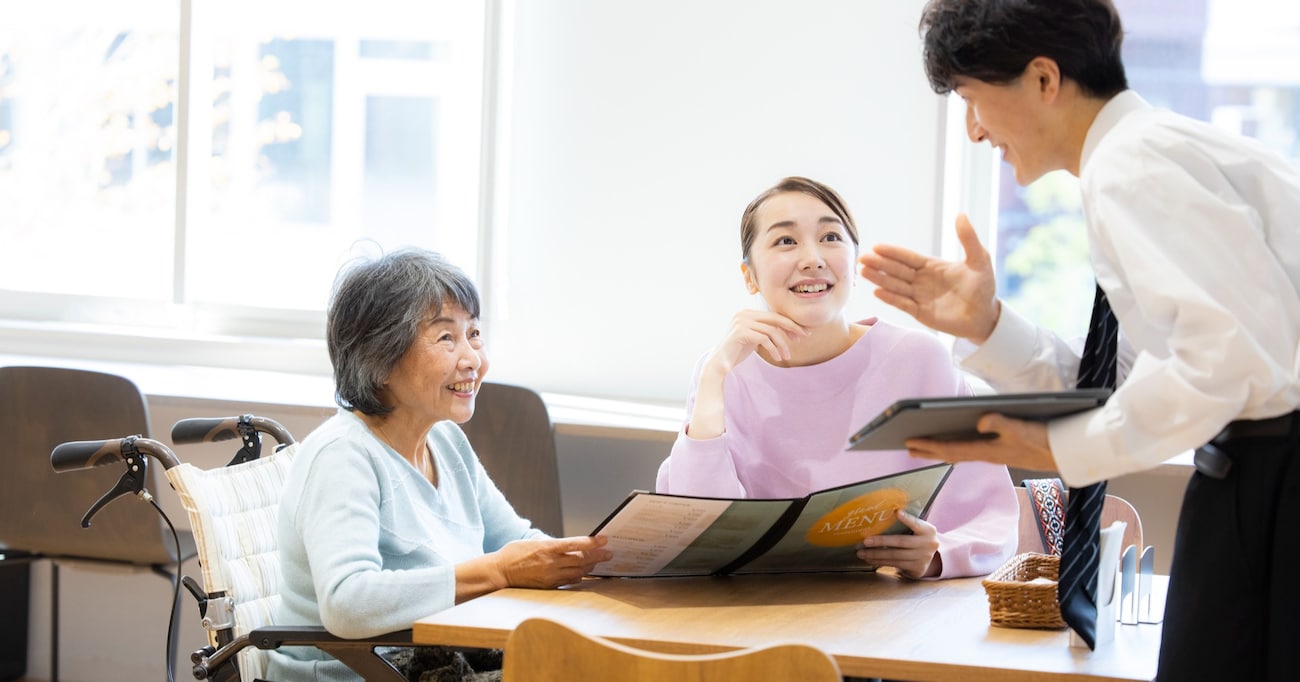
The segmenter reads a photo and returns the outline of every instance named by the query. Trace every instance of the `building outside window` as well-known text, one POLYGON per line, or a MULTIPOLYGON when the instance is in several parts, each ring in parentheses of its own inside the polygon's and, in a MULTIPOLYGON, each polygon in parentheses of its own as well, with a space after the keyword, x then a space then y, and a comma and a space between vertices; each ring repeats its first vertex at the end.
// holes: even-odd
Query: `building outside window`
POLYGON ((381 0, 363 3, 284 0, 134 0, 106 3, 83 0, 54 0, 14 6, 0 25, 0 206, 0 318, 167 327, 225 332, 285 327, 289 334, 318 338, 329 285, 343 260, 358 249, 415 245, 435 248, 472 271, 476 261, 485 2, 381 0))

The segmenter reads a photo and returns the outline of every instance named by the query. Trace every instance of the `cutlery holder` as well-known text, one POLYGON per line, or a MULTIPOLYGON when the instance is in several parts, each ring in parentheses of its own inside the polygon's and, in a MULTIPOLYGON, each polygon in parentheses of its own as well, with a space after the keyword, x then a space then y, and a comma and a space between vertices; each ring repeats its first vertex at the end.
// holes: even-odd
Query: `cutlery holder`
POLYGON ((1035 553, 1023 553, 1014 556, 982 581, 989 602, 990 620, 993 624, 1006 627, 1045 629, 1062 629, 1067 626, 1061 617, 1057 594, 1057 583, 1060 557, 1035 553))

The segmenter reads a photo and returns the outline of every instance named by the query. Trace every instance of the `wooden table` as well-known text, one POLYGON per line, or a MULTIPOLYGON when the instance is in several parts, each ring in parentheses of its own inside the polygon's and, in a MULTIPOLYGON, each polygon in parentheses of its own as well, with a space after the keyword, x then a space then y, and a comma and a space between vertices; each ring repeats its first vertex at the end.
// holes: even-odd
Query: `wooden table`
MULTIPOLYGON (((979 578, 923 582, 906 581, 882 572, 877 574, 802 574, 735 576, 722 578, 592 579, 562 590, 505 589, 414 622, 413 638, 416 643, 502 648, 510 632, 527 617, 546 617, 576 629, 646 649, 685 654, 717 652, 781 642, 805 642, 833 654, 845 675, 933 681, 1096 680, 1150 680, 1155 676, 1161 625, 1117 625, 1115 641, 1093 652, 1068 647, 1068 632, 991 627, 987 599, 979 578)), ((1158 577, 1156 588, 1162 595, 1165 582, 1158 577)))

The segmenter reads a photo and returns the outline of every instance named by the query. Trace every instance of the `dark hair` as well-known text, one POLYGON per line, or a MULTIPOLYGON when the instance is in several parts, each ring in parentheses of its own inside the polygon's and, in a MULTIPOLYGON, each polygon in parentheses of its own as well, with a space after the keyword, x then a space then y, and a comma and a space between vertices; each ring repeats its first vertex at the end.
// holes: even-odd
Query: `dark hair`
POLYGON ((1010 83, 1023 74, 1029 62, 1038 57, 1048 57, 1056 62, 1063 78, 1075 81, 1086 95, 1096 98, 1108 98, 1128 87, 1121 55, 1123 32, 1119 15, 1110 0, 930 0, 923 12, 919 28, 923 36, 925 69, 932 88, 941 95, 955 90, 957 78, 965 77, 996 84, 1010 83))
POLYGON ((327 315, 327 343, 335 381, 335 400, 342 408, 370 415, 385 415, 393 410, 380 400, 380 393, 393 369, 418 336, 423 320, 438 316, 447 304, 458 305, 474 318, 479 318, 481 310, 480 298, 474 283, 458 268, 436 253, 421 249, 404 249, 373 259, 356 261, 344 267, 336 280, 327 315))
POLYGON ((756 214, 762 204, 774 195, 790 192, 806 194, 820 201, 830 208, 840 220, 856 248, 859 242, 855 224, 845 202, 833 189, 819 182, 804 177, 792 176, 781 180, 773 186, 764 191, 751 201, 742 214, 740 231, 742 254, 742 260, 748 262, 751 249, 757 235, 756 214))

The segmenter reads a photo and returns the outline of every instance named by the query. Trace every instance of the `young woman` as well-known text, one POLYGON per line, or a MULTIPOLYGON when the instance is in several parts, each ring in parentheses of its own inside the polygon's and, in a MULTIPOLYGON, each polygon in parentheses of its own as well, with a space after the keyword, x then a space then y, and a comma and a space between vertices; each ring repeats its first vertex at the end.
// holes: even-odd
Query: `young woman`
MULTIPOLYGON (((912 458, 904 451, 876 452, 846 451, 848 436, 894 401, 904 397, 970 394, 970 389, 940 341, 926 332, 899 328, 874 318, 852 323, 844 313, 854 286, 858 239, 856 227, 842 199, 830 188, 806 178, 790 177, 759 195, 745 210, 741 220, 742 275, 749 292, 762 296, 766 309, 737 312, 727 335, 697 366, 688 406, 689 418, 657 476, 658 492, 707 496, 783 498, 930 465, 935 462, 912 458)), ((924 520, 900 513, 899 518, 914 534, 867 537, 857 555, 869 564, 894 567, 912 579, 989 574, 1013 553, 1017 538, 1018 506, 1006 467, 978 463, 957 465, 924 520)))

